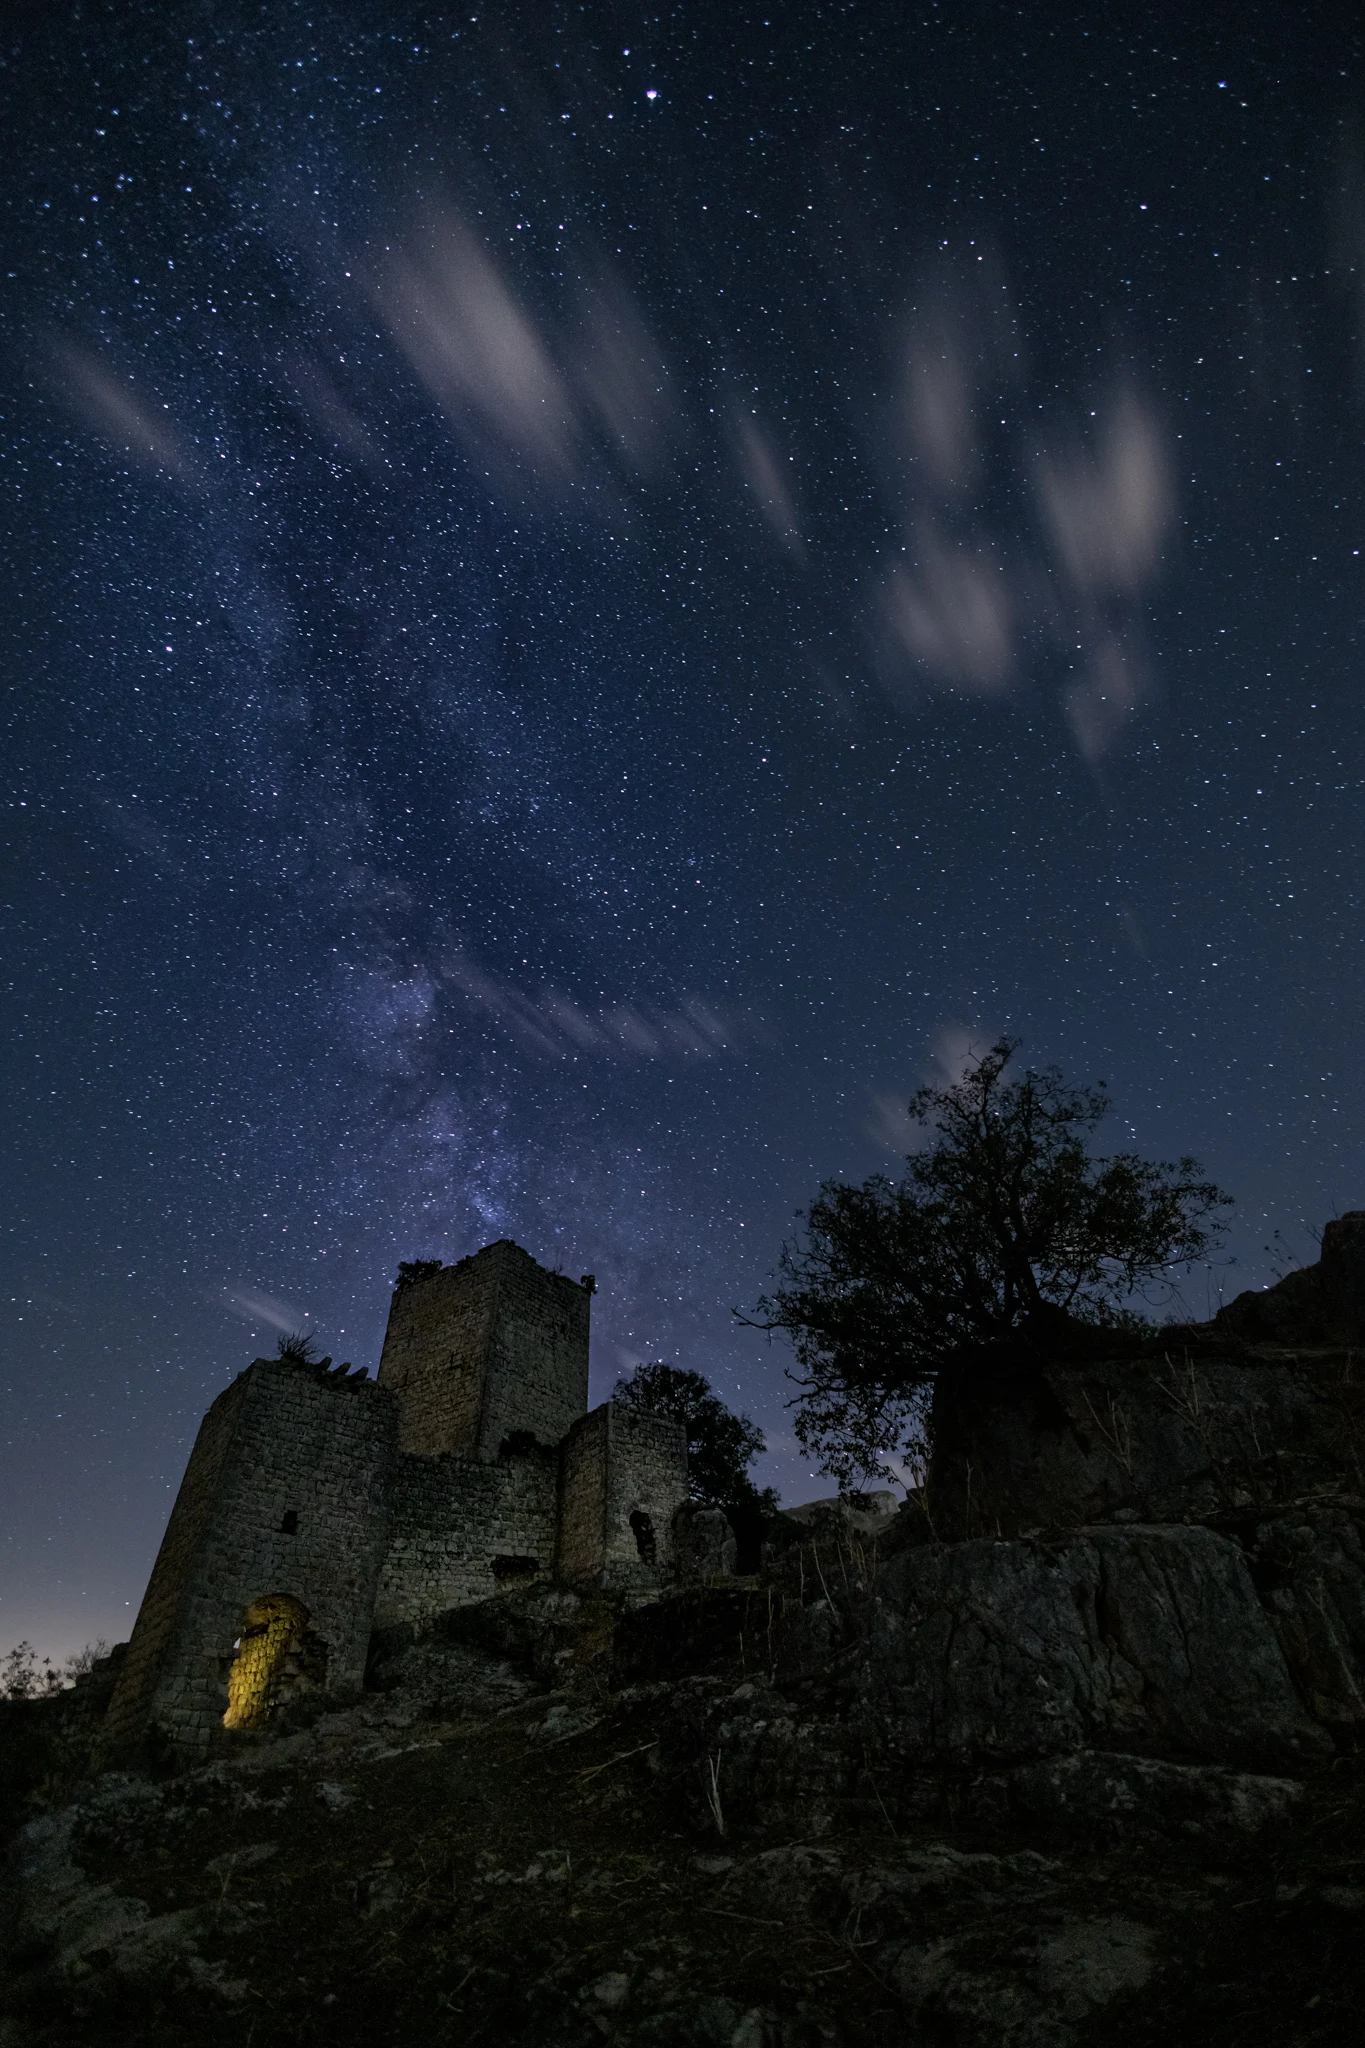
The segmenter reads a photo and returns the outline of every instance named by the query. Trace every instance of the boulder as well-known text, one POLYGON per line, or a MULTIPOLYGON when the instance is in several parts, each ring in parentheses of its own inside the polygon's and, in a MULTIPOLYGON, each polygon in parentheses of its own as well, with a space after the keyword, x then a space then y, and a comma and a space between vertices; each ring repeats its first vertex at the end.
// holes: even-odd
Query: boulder
POLYGON ((1256 1835, 1291 1818, 1304 1796, 1303 1783, 1291 1778, 1234 1771, 1216 1766, 1183 1765, 1148 1757, 1085 1750, 1028 1764, 978 1781, 971 1791, 970 1810, 976 1820, 1012 1819, 1050 1830, 1084 1832, 1141 1830, 1178 1836, 1229 1840, 1256 1835))

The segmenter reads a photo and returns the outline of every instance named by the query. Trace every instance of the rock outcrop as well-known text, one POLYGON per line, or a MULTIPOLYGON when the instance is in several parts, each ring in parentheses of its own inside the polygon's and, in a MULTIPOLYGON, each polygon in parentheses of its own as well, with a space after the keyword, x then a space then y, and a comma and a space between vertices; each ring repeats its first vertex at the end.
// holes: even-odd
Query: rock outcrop
POLYGON ((827 1508, 803 1526, 795 1587, 789 1559, 766 1631, 773 1684, 722 1702, 695 1692, 682 1706, 683 1748, 724 1757, 730 1797, 744 1814, 878 1804, 901 1817, 986 1802, 1049 1826, 1167 1825, 1176 1810, 1197 1828, 1255 1827, 1286 1814, 1297 1796, 1296 1779, 1349 1749, 1365 1725, 1365 1343, 1365 1211, 1327 1227, 1320 1265, 1235 1303, 1212 1322, 1125 1343, 1082 1328, 1044 1355, 1026 1339, 984 1354, 939 1384, 933 1412, 933 1456, 927 1489, 869 1541, 827 1508))
POLYGON ((1220 1334, 1230 1334, 1253 1344, 1348 1349, 1365 1345, 1365 1211, 1356 1210, 1329 1221, 1323 1231, 1318 1262, 1287 1274, 1275 1285, 1262 1291, 1245 1291, 1217 1312, 1212 1326, 1220 1334))

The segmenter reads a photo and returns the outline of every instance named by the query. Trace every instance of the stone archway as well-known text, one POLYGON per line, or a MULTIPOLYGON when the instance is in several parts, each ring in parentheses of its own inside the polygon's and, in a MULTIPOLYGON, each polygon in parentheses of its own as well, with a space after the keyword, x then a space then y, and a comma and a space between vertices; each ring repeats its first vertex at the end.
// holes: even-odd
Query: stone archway
POLYGON ((242 1631, 228 1676, 228 1706, 222 1720, 225 1728, 244 1730, 265 1727, 288 1684, 291 1655, 304 1642, 310 1619, 309 1610, 290 1595, 272 1594, 253 1602, 247 1609, 242 1631))

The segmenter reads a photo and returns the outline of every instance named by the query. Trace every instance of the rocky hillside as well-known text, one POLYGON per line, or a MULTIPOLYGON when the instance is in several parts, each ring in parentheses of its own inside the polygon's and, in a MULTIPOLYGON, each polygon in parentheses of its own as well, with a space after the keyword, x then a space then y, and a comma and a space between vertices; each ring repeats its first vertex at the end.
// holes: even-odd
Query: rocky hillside
MULTIPOLYGON (((715 1569, 646 1607, 541 1584, 376 1642, 366 1692, 351 1701, 312 1696, 266 1734, 230 1736, 206 1763, 80 1775, 101 1681, 0 1730, 29 1745, 8 1879, 4 2043, 388 2042, 697 2048, 816 2048, 816 2044, 1230 2044, 1355 2042, 1365 1999, 1365 1482, 1365 1293, 1356 1296, 1365 1218, 1346 1218, 1325 1241, 1322 1265, 1202 1326, 1116 1352, 1085 1341, 993 1354, 940 1394, 931 1486, 895 1516, 825 1514, 774 1528, 761 1575, 740 1582, 715 1569)), ((689 1555, 722 1558, 696 1531, 689 1555)))

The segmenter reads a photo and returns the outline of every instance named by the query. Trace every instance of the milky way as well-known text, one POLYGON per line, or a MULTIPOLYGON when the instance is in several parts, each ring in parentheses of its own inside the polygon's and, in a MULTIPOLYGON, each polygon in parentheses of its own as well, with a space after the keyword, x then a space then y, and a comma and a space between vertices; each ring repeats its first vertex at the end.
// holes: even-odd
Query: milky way
POLYGON ((1313 1253, 1311 1229, 1365 1198, 1360 1043, 1365 171, 1359 48, 1330 10, 1261 11, 1240 27, 980 6, 495 10, 116 5, 44 9, 4 45, 6 824, 7 1147, 0 1646, 25 1633, 56 1650, 126 1632, 202 1407, 278 1330, 306 1323, 334 1355, 374 1366, 395 1263, 513 1236, 545 1262, 597 1275, 593 1398, 646 1356, 697 1366, 769 1430, 768 1477, 797 1499, 823 1489, 794 1450, 781 1351, 738 1326, 820 1178, 895 1169, 909 1093, 1003 1031, 1115 1096, 1114 1136, 1159 1157, 1192 1150, 1237 1197, 1233 1268, 1190 1278, 1192 1311, 1313 1253))

